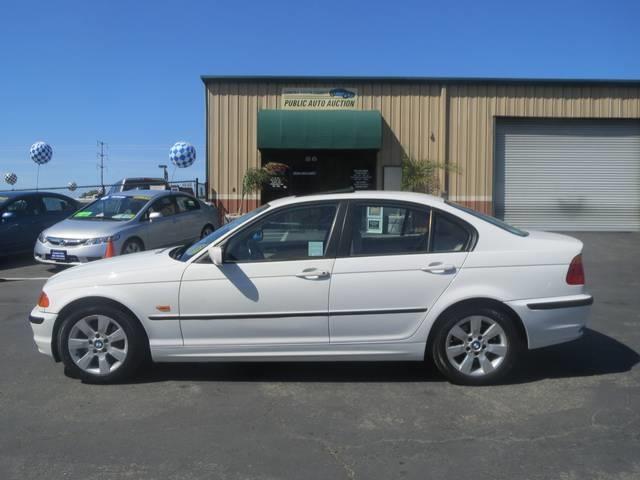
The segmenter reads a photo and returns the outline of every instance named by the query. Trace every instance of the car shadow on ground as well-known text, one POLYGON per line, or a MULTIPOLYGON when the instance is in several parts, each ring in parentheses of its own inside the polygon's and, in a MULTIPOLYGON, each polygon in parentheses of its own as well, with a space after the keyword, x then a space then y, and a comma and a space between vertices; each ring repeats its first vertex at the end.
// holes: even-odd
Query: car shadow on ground
POLYGON ((31 254, 23 254, 19 255, 13 255, 9 257, 0 257, 0 277, 6 270, 16 269, 24 267, 41 267, 44 272, 48 272, 54 274, 70 267, 64 266, 40 264, 36 262, 31 254))
MULTIPOLYGON (((411 382, 438 382, 444 380, 431 363, 411 362, 219 362, 215 363, 194 363, 154 364, 139 374, 132 383, 150 383, 168 381, 284 382, 317 382, 321 383, 364 382, 368 383, 411 382)), ((595 331, 587 329, 583 337, 573 342, 528 352, 518 370, 505 384, 517 384, 533 382, 548 378, 563 378, 602 375, 627 372, 640 361, 638 353, 614 339, 595 331)))

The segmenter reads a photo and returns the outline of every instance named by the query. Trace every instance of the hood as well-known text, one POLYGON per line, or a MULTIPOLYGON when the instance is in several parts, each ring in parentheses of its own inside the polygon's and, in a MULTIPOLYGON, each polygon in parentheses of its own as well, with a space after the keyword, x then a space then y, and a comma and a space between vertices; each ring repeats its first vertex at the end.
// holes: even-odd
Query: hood
POLYGON ((70 268, 51 277, 45 285, 45 289, 80 287, 92 287, 102 285, 112 285, 142 283, 150 283, 179 281, 187 264, 169 257, 170 248, 160 249, 103 259, 70 268))
POLYGON ((70 239, 84 239, 108 236, 114 235, 122 230, 125 226, 129 225, 130 221, 91 220, 82 220, 66 219, 54 225, 43 232, 44 236, 56 237, 70 239))

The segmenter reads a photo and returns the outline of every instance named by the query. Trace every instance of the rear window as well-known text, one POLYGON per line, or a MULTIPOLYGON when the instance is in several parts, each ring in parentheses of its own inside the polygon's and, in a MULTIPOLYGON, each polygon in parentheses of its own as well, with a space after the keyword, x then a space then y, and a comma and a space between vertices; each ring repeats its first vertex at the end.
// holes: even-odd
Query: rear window
POLYGON ((525 237, 529 235, 529 232, 520 229, 516 227, 510 225, 503 221, 496 218, 479 212, 463 206, 448 201, 444 203, 446 203, 449 205, 465 212, 491 224, 508 232, 518 236, 525 237))

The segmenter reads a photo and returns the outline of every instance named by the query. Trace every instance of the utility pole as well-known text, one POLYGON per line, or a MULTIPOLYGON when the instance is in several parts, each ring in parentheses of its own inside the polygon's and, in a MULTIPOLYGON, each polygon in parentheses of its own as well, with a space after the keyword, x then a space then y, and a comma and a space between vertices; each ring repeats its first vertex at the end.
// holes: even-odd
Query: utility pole
POLYGON ((106 144, 102 141, 97 141, 97 146, 100 147, 100 151, 96 154, 99 160, 98 168, 100 169, 100 181, 102 193, 103 194, 106 192, 104 182, 104 156, 105 158, 104 148, 106 144))

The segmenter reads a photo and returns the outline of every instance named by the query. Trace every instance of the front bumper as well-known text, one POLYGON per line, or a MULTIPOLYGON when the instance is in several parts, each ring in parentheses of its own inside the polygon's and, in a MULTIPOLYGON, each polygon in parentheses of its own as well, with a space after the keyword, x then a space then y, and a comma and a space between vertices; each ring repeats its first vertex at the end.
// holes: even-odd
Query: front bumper
POLYGON ((52 337, 54 324, 57 318, 57 314, 43 312, 37 305, 31 312, 29 318, 34 337, 34 340, 40 353, 53 357, 52 346, 52 337))
MULTIPOLYGON (((59 246, 41 243, 38 239, 34 248, 34 259, 40 263, 60 265, 79 265, 104 258, 107 246, 106 244, 69 246, 59 246), (51 258, 51 250, 64 250, 67 254, 67 261, 62 261, 51 258)), ((117 255, 121 248, 120 242, 114 242, 114 249, 117 255)))
POLYGON ((587 323, 593 301, 593 296, 586 294, 561 297, 528 299, 506 302, 521 318, 526 331, 529 349, 539 348, 574 340, 582 336, 587 323))

